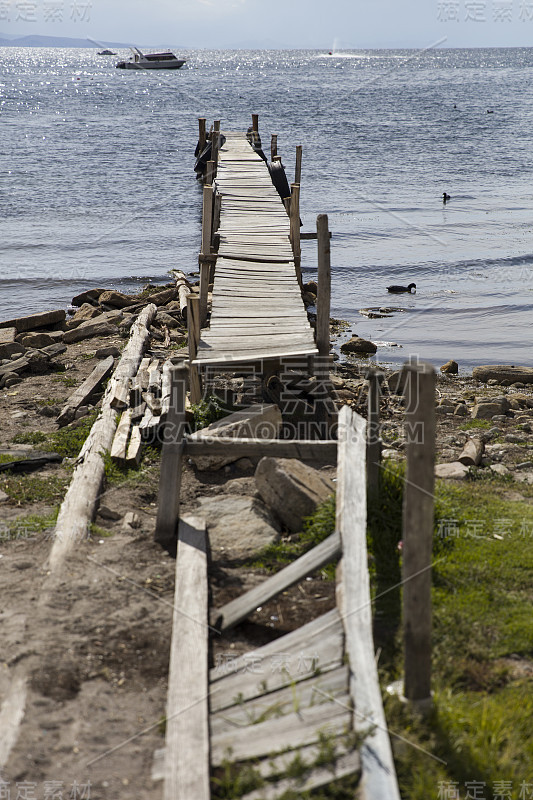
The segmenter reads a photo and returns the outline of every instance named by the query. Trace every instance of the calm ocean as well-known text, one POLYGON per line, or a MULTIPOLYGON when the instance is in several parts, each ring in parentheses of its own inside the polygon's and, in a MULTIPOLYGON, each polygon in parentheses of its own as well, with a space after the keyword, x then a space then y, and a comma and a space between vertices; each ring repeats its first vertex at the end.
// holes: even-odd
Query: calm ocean
MULTIPOLYGON (((347 319, 355 333, 381 343, 378 360, 393 364, 415 354, 439 364, 453 357, 463 370, 484 362, 533 365, 533 49, 394 51, 360 51, 330 56, 314 51, 178 51, 189 59, 182 71, 158 74, 115 70, 116 58, 99 57, 94 50, 0 48, 0 319, 68 305, 73 294, 92 286, 116 287, 129 292, 150 281, 165 282, 168 268, 196 271, 200 237, 201 193, 193 171, 198 116, 222 119, 222 128, 247 129, 252 111, 259 113, 264 147, 268 153, 271 133, 278 133, 278 148, 292 180, 295 144, 303 144, 302 197, 303 231, 313 231, 317 213, 328 213, 332 237, 333 315, 347 319), (404 308, 389 318, 367 319, 358 309, 386 305, 404 308), (387 284, 417 282, 416 296, 387 295, 387 284), (444 190, 453 197, 445 207, 441 201, 444 190)), ((304 277, 316 275, 316 242, 303 242, 304 277)))

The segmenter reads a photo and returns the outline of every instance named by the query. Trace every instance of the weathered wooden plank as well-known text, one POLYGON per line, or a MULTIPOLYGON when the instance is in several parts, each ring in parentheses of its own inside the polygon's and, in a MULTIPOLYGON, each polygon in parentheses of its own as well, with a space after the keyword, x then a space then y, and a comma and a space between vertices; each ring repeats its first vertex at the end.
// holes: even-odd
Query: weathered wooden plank
POLYGON ((137 466, 140 462, 142 451, 142 438, 140 429, 138 425, 134 425, 132 428, 130 439, 128 446, 126 458, 126 464, 129 466, 137 466))
POLYGON ((172 637, 171 641, 167 704, 164 800, 210 800, 210 772, 208 712, 208 634, 207 613, 208 593, 205 521, 195 517, 184 517, 179 525, 172 637))
MULTIPOLYGON (((356 750, 352 750, 340 756, 333 763, 322 767, 317 767, 298 777, 284 779, 266 785, 260 789, 255 790, 242 796, 241 800, 276 800, 289 792, 303 793, 318 788, 348 775, 358 772, 360 768, 360 759, 359 754, 356 750)), ((296 754, 292 752, 293 758, 296 754)))
POLYGON ((336 608, 310 623, 252 652, 236 658, 229 664, 221 664, 210 671, 210 707, 212 712, 232 706, 241 701, 250 699, 298 682, 316 674, 318 669, 322 673, 342 665, 344 652, 344 636, 342 624, 336 608))
POLYGON ((230 451, 236 458, 262 455, 281 458, 296 458, 302 460, 315 460, 324 463, 334 463, 337 456, 337 441, 258 439, 253 438, 207 437, 204 442, 199 435, 195 440, 186 439, 184 443, 185 450, 188 456, 224 455, 230 451))
POLYGON ((337 736, 350 727, 352 715, 350 695, 346 693, 333 701, 297 711, 275 719, 223 733, 211 735, 211 763, 218 767, 228 756, 234 761, 249 760, 283 750, 288 747, 299 747, 319 740, 321 733, 337 736))
POLYGON ((322 704, 329 699, 348 694, 349 678, 349 668, 346 664, 322 674, 312 676, 303 681, 282 688, 278 690, 213 713, 210 718, 210 729, 212 734, 229 733, 236 728, 242 728, 298 709, 322 704))
POLYGON ((324 541, 273 576, 240 597, 230 602, 215 612, 216 625, 221 631, 225 631, 237 624, 255 611, 257 607, 266 603, 287 589, 341 555, 341 541, 339 532, 335 532, 324 541))
POLYGON ((114 364, 114 360, 112 356, 109 357, 98 363, 88 377, 72 394, 56 419, 56 423, 61 427, 68 424, 74 419, 77 409, 87 401, 107 376, 112 372, 114 364))
POLYGON ((343 406, 339 415, 339 429, 338 434, 337 527, 341 534, 343 548, 342 593, 344 600, 341 612, 346 635, 346 645, 351 671, 350 691, 355 709, 353 724, 357 731, 363 732, 375 725, 373 732, 368 734, 360 749, 363 776, 362 781, 363 797, 372 800, 379 798, 400 800, 390 742, 382 702, 373 644, 371 602, 366 541, 366 477, 365 462, 366 440, 366 422, 347 406, 343 406))
POLYGON ((116 461, 120 462, 124 462, 126 458, 126 450, 131 426, 132 414, 132 409, 126 409, 122 414, 122 415, 116 430, 111 449, 111 458, 116 461))

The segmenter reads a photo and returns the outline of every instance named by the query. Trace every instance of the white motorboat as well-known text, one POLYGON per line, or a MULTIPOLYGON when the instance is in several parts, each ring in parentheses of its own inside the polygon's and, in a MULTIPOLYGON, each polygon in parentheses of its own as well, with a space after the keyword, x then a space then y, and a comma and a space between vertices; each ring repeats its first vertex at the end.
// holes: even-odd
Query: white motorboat
POLYGON ((156 53, 144 54, 138 47, 132 48, 133 55, 130 59, 117 63, 116 67, 120 69, 134 69, 138 70, 145 69, 179 69, 186 63, 186 59, 179 59, 170 51, 156 53))

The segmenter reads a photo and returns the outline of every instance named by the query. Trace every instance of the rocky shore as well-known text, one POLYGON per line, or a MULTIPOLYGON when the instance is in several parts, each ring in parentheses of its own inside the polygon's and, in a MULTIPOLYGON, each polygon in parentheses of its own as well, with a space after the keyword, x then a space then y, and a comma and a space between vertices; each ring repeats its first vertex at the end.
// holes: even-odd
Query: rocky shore
MULTIPOLYGON (((106 479, 95 524, 69 561, 56 595, 48 601, 46 622, 40 612, 40 587, 45 579, 55 516, 70 480, 77 452, 97 415, 109 370, 105 370, 91 394, 71 400, 101 363, 117 363, 135 319, 149 301, 158 306, 147 356, 156 362, 187 357, 187 327, 178 282, 130 296, 112 290, 92 289, 73 298, 72 314, 59 310, 0 322, 0 565, 4 582, 0 642, 5 665, 0 675, 0 694, 2 698, 16 679, 19 663, 29 664, 31 677, 23 726, 2 777, 14 787, 16 782, 64 781, 64 786, 91 781, 99 798, 130 798, 132 784, 137 798, 159 798, 160 786, 150 778, 153 753, 162 743, 158 723, 164 715, 175 562, 153 542, 158 496, 160 450, 146 441, 139 464, 116 463, 106 455, 106 479), (22 463, 33 460, 35 468, 28 472, 22 463)), ((264 464, 258 469, 258 459, 243 458, 236 461, 184 466, 181 491, 182 512, 199 512, 207 518, 211 544, 211 602, 216 608, 261 581, 265 570, 252 559, 267 543, 294 541, 302 517, 309 513, 308 496, 297 498, 296 484, 313 488, 316 504, 334 488, 334 464, 264 464)), ((510 494, 519 497, 522 484, 533 484, 533 370, 510 367, 478 369, 469 378, 447 370, 437 374, 437 476, 450 480, 507 480, 510 494)), ((257 611, 252 618, 213 643, 213 663, 222 666, 237 654, 295 627, 334 606, 334 585, 322 571, 257 611)), ((381 410, 383 456, 401 462, 404 450, 402 372, 383 369, 381 410)), ((331 368, 335 405, 348 404, 366 417, 368 359, 348 355, 331 368)), ((214 391, 234 408, 261 401, 275 405, 275 386, 262 398, 260 385, 249 386, 238 369, 215 380, 214 391)), ((313 387, 299 381, 296 400, 307 403, 313 387)), ((332 331, 343 341, 342 325, 332 319, 332 331)))

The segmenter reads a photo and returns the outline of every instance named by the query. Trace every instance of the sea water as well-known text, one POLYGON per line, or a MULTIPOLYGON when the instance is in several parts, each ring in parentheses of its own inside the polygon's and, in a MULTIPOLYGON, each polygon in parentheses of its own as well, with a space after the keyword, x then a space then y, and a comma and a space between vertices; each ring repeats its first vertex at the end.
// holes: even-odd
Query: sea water
MULTIPOLYGON (((316 230, 316 214, 327 212, 332 233, 332 315, 347 320, 354 333, 379 343, 378 361, 396 364, 415 354, 438 365, 453 357, 466 370, 479 363, 533 364, 533 49, 354 51, 330 55, 316 51, 189 51, 176 48, 188 63, 177 72, 116 71, 116 58, 98 56, 93 49, 0 48, 0 319, 68 305, 73 294, 95 285, 135 292, 148 282, 165 283, 171 267, 194 273, 200 244, 201 192, 193 171, 198 116, 221 120, 221 129, 245 130, 258 112, 264 148, 268 154, 271 134, 278 134, 278 149, 292 181, 296 144, 303 145, 301 212, 304 232, 316 230), (417 283, 416 295, 390 295, 387 285, 417 283), (399 308, 384 318, 361 316, 360 309, 399 308), (444 206, 443 191, 452 197, 444 206)), ((316 241, 302 242, 303 279, 316 277, 316 241)))

